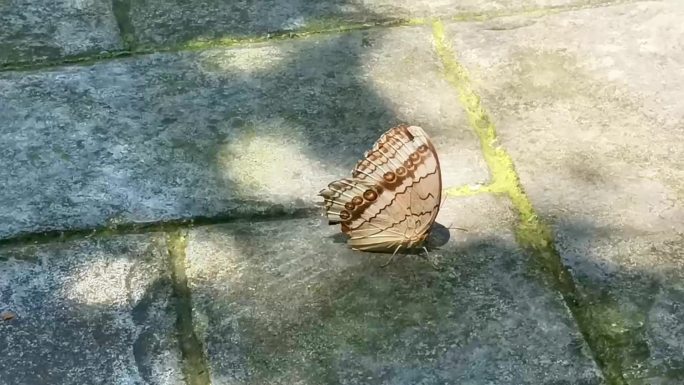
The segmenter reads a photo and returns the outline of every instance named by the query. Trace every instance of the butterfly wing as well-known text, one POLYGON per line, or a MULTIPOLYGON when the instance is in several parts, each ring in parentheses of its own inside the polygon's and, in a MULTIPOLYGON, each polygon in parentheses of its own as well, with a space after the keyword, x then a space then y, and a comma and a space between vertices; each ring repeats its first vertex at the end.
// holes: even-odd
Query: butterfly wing
POLYGON ((438 158, 434 147, 426 134, 420 127, 401 125, 388 130, 374 145, 357 164, 352 173, 352 178, 346 178, 331 183, 319 194, 324 197, 327 216, 330 224, 341 223, 342 231, 350 236, 349 243, 352 248, 371 251, 392 251, 401 246, 411 247, 422 242, 428 234, 438 212, 441 198, 441 176, 438 158))

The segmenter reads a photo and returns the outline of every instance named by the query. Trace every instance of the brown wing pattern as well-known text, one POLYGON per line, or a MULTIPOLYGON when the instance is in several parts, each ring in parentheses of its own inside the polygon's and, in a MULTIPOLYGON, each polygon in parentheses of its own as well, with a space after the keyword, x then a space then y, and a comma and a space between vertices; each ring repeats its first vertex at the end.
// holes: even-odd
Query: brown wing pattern
POLYGON ((352 178, 341 179, 333 182, 320 192, 325 201, 326 213, 330 224, 340 223, 342 231, 350 236, 349 243, 352 248, 373 251, 392 251, 400 247, 412 247, 422 242, 426 238, 438 212, 441 198, 441 177, 438 158, 434 147, 421 127, 401 125, 393 128, 384 133, 352 171, 352 178))

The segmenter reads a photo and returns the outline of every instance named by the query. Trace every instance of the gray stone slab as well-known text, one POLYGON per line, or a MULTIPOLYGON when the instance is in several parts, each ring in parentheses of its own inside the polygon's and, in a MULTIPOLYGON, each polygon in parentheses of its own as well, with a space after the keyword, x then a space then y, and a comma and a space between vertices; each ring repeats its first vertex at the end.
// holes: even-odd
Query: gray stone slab
POLYGON ((0 311, 13 314, 14 318, 0 322, 0 344, 3 348, 3 357, 0 361, 0 384, 182 384, 179 349, 176 342, 167 253, 163 235, 150 234, 19 247, 0 250, 0 311))
POLYGON ((431 257, 443 267, 438 271, 419 256, 405 255, 383 269, 389 255, 357 252, 348 249, 336 227, 329 227, 318 218, 261 222, 245 222, 196 228, 188 235, 187 270, 189 285, 192 291, 196 331, 206 347, 213 384, 521 384, 601 384, 601 377, 561 297, 548 286, 528 256, 516 246, 512 232, 514 218, 504 203, 490 196, 482 196, 448 200, 437 220, 446 226, 452 224, 468 228, 468 233, 458 232, 449 238, 444 228, 433 233, 431 257))
POLYGON ((337 1, 296 0, 280 1, 238 1, 204 0, 197 2, 153 0, 149 1, 131 1, 130 8, 131 29, 139 44, 146 46, 195 44, 216 39, 231 39, 249 36, 260 36, 272 32, 304 30, 325 30, 345 24, 397 20, 408 20, 427 17, 451 17, 468 14, 517 12, 556 7, 596 5, 612 2, 607 0, 496 0, 492 1, 464 0, 415 1, 411 0, 353 0, 341 2, 337 1))
POLYGON ((684 3, 674 1, 643 3, 567 13, 538 19, 517 18, 492 22, 454 25, 448 30, 459 60, 469 69, 474 85, 498 128, 501 144, 511 152, 524 187, 540 215, 553 224, 558 238, 557 248, 577 279, 585 302, 602 322, 595 326, 621 350, 615 354, 630 384, 680 384, 684 382, 684 258, 684 140, 684 70, 684 24, 684 3))
POLYGON ((62 57, 99 53, 106 51, 121 50, 123 46, 118 26, 112 10, 112 2, 103 0, 79 1, 57 0, 53 1, 3 0, 0 4, 0 65, 39 60, 57 60, 62 57))
POLYGON ((357 161, 384 131, 400 121, 422 126, 432 136, 441 156, 445 187, 484 182, 489 178, 477 140, 468 128, 461 109, 455 107, 455 93, 444 79, 432 50, 430 29, 421 27, 310 38, 248 48, 154 55, 107 62, 87 67, 70 67, 37 73, 5 73, 0 76, 0 144, 0 181, 0 238, 27 232, 94 227, 111 224, 248 213, 274 208, 313 207, 318 191, 333 180, 348 175, 357 161))

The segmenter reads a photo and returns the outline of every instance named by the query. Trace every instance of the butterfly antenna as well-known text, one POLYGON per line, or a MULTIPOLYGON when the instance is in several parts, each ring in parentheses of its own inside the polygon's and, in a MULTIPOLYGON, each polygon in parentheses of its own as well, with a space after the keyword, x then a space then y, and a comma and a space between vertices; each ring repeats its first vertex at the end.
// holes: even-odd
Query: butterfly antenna
POLYGON ((466 232, 468 232, 468 229, 464 228, 456 227, 451 225, 446 229, 453 230, 458 230, 466 232))
POLYGON ((446 194, 444 194, 444 199, 443 197, 441 204, 440 202, 440 207, 444 205, 444 203, 448 197, 448 195, 446 194))

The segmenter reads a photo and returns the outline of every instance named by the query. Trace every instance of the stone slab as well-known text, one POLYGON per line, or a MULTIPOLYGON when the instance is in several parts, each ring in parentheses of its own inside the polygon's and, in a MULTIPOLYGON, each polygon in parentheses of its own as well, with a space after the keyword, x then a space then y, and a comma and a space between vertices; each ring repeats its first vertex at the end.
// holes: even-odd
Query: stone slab
POLYGON ((62 57, 93 54, 124 49, 118 26, 112 10, 112 2, 103 0, 79 1, 59 0, 51 1, 15 0, 2 0, 0 4, 0 65, 24 62, 48 60, 58 60, 62 57))
POLYGON ((331 181, 345 176, 385 130, 402 121, 422 126, 432 136, 441 158, 445 187, 485 182, 489 177, 476 139, 468 127, 461 110, 455 107, 455 93, 443 78, 437 59, 433 54, 430 28, 404 28, 375 32, 321 36, 252 47, 152 55, 34 73, 0 73, 0 143, 0 181, 0 238, 36 231, 85 228, 124 223, 249 214, 275 207, 288 209, 313 207, 318 192, 331 181))
POLYGON ((3 348, 3 357, 0 361, 0 384, 184 384, 180 370, 180 351, 176 342, 167 255, 163 235, 150 234, 17 247, 0 249, 0 312, 13 315, 11 319, 0 320, 0 344, 3 348))
POLYGON ((194 44, 215 39, 233 39, 248 36, 261 36, 274 32, 329 29, 340 25, 356 23, 368 23, 397 20, 409 20, 419 18, 446 18, 468 14, 495 13, 511 13, 558 7, 597 5, 612 2, 605 0, 497 0, 491 1, 469 0, 440 0, 436 1, 390 0, 313 1, 309 0, 268 1, 238 1, 204 0, 192 3, 180 0, 151 0, 142 2, 133 0, 130 4, 131 28, 138 44, 144 47, 167 46, 194 44))
POLYGON ((615 353, 629 384, 684 384, 684 225, 684 65, 684 4, 677 1, 650 2, 565 13, 538 19, 514 18, 489 22, 453 25, 448 30, 459 61, 466 67, 497 127, 501 144, 511 153, 525 189, 541 217, 554 225, 559 252, 579 283, 585 302, 601 321, 602 333, 622 350, 615 353))
POLYGON ((436 270, 420 256, 402 255, 393 263, 382 269, 390 255, 356 252, 346 247, 337 227, 329 227, 320 218, 261 222, 244 222, 195 228, 188 234, 187 261, 188 282, 192 292, 196 333, 205 343, 213 384, 448 384, 602 384, 602 378, 560 295, 548 287, 542 274, 537 273, 529 256, 517 248, 512 231, 514 218, 506 204, 490 196, 448 199, 437 220, 445 226, 463 226, 470 231, 449 236, 443 226, 432 235, 430 259, 439 261, 442 270, 436 270))

